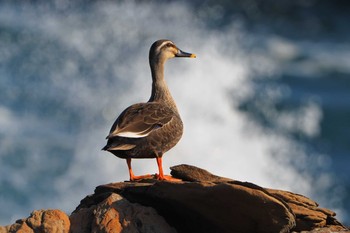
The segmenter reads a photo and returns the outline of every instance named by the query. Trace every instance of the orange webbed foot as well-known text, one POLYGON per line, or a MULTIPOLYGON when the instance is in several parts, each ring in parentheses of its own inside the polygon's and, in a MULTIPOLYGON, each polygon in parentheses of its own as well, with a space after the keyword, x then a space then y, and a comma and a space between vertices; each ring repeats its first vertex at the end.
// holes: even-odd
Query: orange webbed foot
POLYGON ((130 181, 139 181, 145 179, 153 179, 154 177, 154 176, 150 174, 146 174, 146 175, 135 176, 135 175, 130 176, 130 181))
POLYGON ((180 182, 183 180, 175 178, 169 175, 162 175, 156 174, 156 179, 158 180, 165 181, 176 182, 180 182))

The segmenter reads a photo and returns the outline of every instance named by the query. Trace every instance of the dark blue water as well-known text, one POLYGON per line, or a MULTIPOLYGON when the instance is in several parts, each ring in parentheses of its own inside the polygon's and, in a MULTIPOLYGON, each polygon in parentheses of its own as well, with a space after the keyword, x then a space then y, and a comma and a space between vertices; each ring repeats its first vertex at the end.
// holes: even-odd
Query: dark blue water
MULTIPOLYGON (((217 174, 240 180, 254 182, 263 186, 289 190, 310 196, 323 206, 334 209, 342 221, 349 225, 350 180, 348 171, 350 148, 349 144, 350 132, 350 54, 349 33, 344 25, 346 5, 342 6, 314 1, 299 3, 246 1, 231 3, 205 1, 200 3, 140 3, 126 2, 112 3, 98 2, 85 4, 56 1, 55 4, 43 2, 16 4, 10 2, 0 3, 0 214, 0 224, 5 225, 27 216, 33 209, 58 208, 70 213, 98 184, 128 179, 125 162, 101 151, 107 133, 116 116, 131 103, 148 100, 150 93, 150 74, 147 59, 149 46, 159 38, 170 38, 183 50, 196 53, 198 59, 168 61, 166 68, 166 78, 185 122, 185 134, 178 146, 165 155, 165 168, 182 162, 200 166, 217 174)), ((135 173, 156 172, 155 160, 135 161, 135 173)))

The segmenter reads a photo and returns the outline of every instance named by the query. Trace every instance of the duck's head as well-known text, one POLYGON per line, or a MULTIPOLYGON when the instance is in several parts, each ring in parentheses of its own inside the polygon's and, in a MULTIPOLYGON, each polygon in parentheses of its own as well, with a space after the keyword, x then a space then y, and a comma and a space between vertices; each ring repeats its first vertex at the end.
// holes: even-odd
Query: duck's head
POLYGON ((177 47, 172 41, 168 40, 159 40, 155 42, 154 42, 151 47, 150 49, 149 56, 150 61, 165 61, 170 58, 177 57, 182 57, 195 58, 196 56, 195 54, 184 52, 177 47))

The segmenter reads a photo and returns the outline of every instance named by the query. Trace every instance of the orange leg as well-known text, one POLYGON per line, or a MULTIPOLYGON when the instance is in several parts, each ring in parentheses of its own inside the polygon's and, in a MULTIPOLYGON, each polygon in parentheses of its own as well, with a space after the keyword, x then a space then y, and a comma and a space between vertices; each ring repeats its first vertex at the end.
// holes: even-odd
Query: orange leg
POLYGON ((174 178, 173 177, 168 175, 164 175, 162 165, 162 157, 158 157, 156 158, 159 171, 159 173, 160 174, 156 175, 158 180, 164 180, 178 182, 182 180, 174 178))
POLYGON ((144 179, 148 179, 153 178, 153 176, 148 174, 146 175, 139 176, 135 176, 132 170, 131 163, 131 158, 128 158, 126 159, 129 172, 130 180, 131 181, 135 181, 144 179))

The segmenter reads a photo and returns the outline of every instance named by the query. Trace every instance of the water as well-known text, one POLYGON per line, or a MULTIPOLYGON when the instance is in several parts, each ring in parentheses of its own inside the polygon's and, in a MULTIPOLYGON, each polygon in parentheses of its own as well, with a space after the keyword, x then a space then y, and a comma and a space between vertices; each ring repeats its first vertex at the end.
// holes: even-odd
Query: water
MULTIPOLYGON (((106 144, 104 139, 117 115, 129 104, 149 100, 151 81, 147 57, 150 45, 157 39, 170 38, 184 51, 196 53, 198 59, 172 59, 166 65, 166 78, 181 113, 185 126, 184 136, 178 145, 164 156, 164 167, 186 163, 204 168, 216 174, 269 187, 289 190, 312 197, 324 207, 332 208, 346 224, 350 223, 349 211, 350 183, 348 172, 350 146, 347 141, 349 137, 350 95, 349 65, 350 45, 336 38, 314 41, 255 29, 244 23, 245 18, 218 18, 222 9, 193 12, 193 8, 183 3, 138 3, 130 2, 108 3, 98 2, 72 7, 66 1, 56 1, 54 5, 38 3, 32 5, 4 3, 0 4, 0 167, 0 225, 6 225, 26 216, 34 209, 59 208, 69 213, 99 184, 127 180, 126 162, 100 150, 106 144), (225 21, 225 26, 218 26, 219 21, 225 21)), ((156 172, 156 162, 152 160, 134 160, 135 174, 156 172)))

